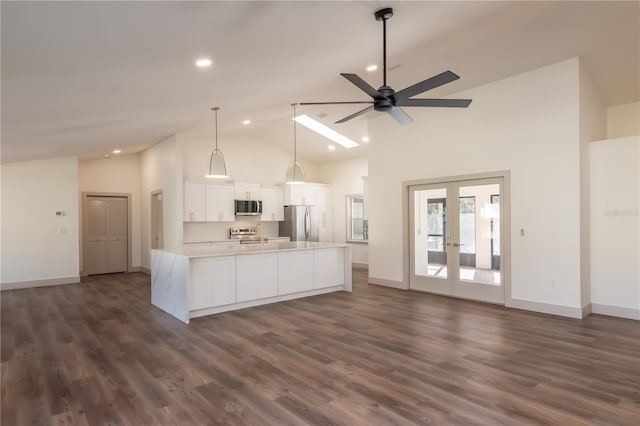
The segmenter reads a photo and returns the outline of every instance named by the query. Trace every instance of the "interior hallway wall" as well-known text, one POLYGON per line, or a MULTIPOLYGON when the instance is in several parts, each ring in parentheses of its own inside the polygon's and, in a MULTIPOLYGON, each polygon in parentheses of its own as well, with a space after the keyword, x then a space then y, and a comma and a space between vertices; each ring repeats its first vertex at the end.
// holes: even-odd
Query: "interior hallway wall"
MULTIPOLYGON (((140 163, 140 154, 114 155, 107 158, 102 158, 86 160, 80 160, 78 164, 78 183, 80 192, 131 193, 131 211, 132 229, 128 231, 131 242, 132 251, 131 258, 133 269, 141 267, 141 186, 140 163)), ((82 241, 79 249, 82 255, 82 241)), ((80 267, 82 271, 82 256, 81 257, 80 267)))
POLYGON ((60 158, 2 164, 1 169, 2 204, 1 209, 1 282, 4 289, 79 282, 79 256, 78 161, 76 157, 62 157, 60 158), (55 213, 62 212, 62 216, 55 213))

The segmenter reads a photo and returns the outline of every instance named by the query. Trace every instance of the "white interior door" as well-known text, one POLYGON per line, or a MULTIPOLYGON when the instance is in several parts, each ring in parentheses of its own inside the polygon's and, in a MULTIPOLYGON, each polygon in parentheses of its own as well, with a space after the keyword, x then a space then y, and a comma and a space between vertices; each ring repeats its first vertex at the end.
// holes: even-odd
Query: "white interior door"
POLYGON ((83 219, 84 223, 83 268, 86 275, 119 272, 126 272, 128 268, 128 197, 93 196, 89 195, 84 200, 83 219))
POLYGON ((410 288, 445 295, 502 304, 504 303, 504 280, 501 262, 501 247, 504 247, 501 216, 503 209, 502 204, 503 178, 489 178, 484 179, 411 186, 409 195, 410 205, 411 261, 410 288))

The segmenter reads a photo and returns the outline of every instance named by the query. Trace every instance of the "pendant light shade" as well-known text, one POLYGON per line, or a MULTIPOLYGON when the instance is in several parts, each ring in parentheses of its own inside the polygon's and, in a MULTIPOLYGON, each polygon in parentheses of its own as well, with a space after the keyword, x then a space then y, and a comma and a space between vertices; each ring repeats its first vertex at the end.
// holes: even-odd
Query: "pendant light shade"
POLYGON ((215 107, 211 109, 215 112, 215 148, 212 152, 210 157, 208 174, 204 177, 211 178, 229 178, 226 162, 223 153, 218 148, 218 136, 217 113, 220 108, 219 107, 215 107))
POLYGON ((296 128, 296 103, 292 104, 293 110, 293 130, 294 152, 294 159, 289 165, 286 172, 285 183, 288 184, 304 184, 306 181, 306 177, 305 173, 304 168, 301 163, 297 159, 297 151, 296 128))

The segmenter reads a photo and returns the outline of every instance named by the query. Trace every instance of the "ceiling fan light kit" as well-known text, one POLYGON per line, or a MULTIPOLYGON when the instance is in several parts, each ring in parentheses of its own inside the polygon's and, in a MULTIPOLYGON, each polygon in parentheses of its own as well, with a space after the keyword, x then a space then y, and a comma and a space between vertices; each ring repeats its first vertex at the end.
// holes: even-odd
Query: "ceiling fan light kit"
POLYGON ((218 149, 218 136, 217 113, 220 108, 218 107, 214 107, 210 109, 213 110, 215 114, 215 148, 212 152, 210 156, 209 167, 209 171, 207 175, 204 176, 207 178, 229 178, 226 162, 222 151, 218 149))
POLYGON ((471 99, 416 99, 411 97, 459 79, 459 76, 451 71, 447 71, 401 90, 397 92, 387 84, 386 35, 386 21, 393 16, 393 8, 381 8, 374 13, 375 19, 383 22, 383 85, 377 90, 356 74, 341 73, 341 75, 371 97, 372 101, 313 102, 304 102, 299 105, 357 104, 370 104, 369 106, 336 122, 336 124, 343 123, 368 112, 373 110, 387 113, 402 125, 412 123, 412 118, 400 107, 439 107, 462 108, 468 107, 471 102, 471 99))
POLYGON ((290 104, 293 108, 293 131, 294 153, 294 159, 289 165, 286 172, 285 181, 286 184, 302 184, 306 183, 306 176, 305 171, 303 166, 297 159, 297 149, 296 126, 297 125, 296 118, 296 103, 290 104))

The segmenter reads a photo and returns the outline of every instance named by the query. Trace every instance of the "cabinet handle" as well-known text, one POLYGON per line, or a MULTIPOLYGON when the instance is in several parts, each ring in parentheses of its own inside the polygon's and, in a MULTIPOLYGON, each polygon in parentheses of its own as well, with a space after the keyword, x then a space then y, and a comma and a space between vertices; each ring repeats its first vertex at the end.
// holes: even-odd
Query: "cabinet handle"
POLYGON ((275 213, 273 213, 271 214, 272 220, 273 221, 275 221, 275 213))
POLYGON ((222 221, 223 219, 223 214, 221 211, 219 214, 219 220, 222 221))

